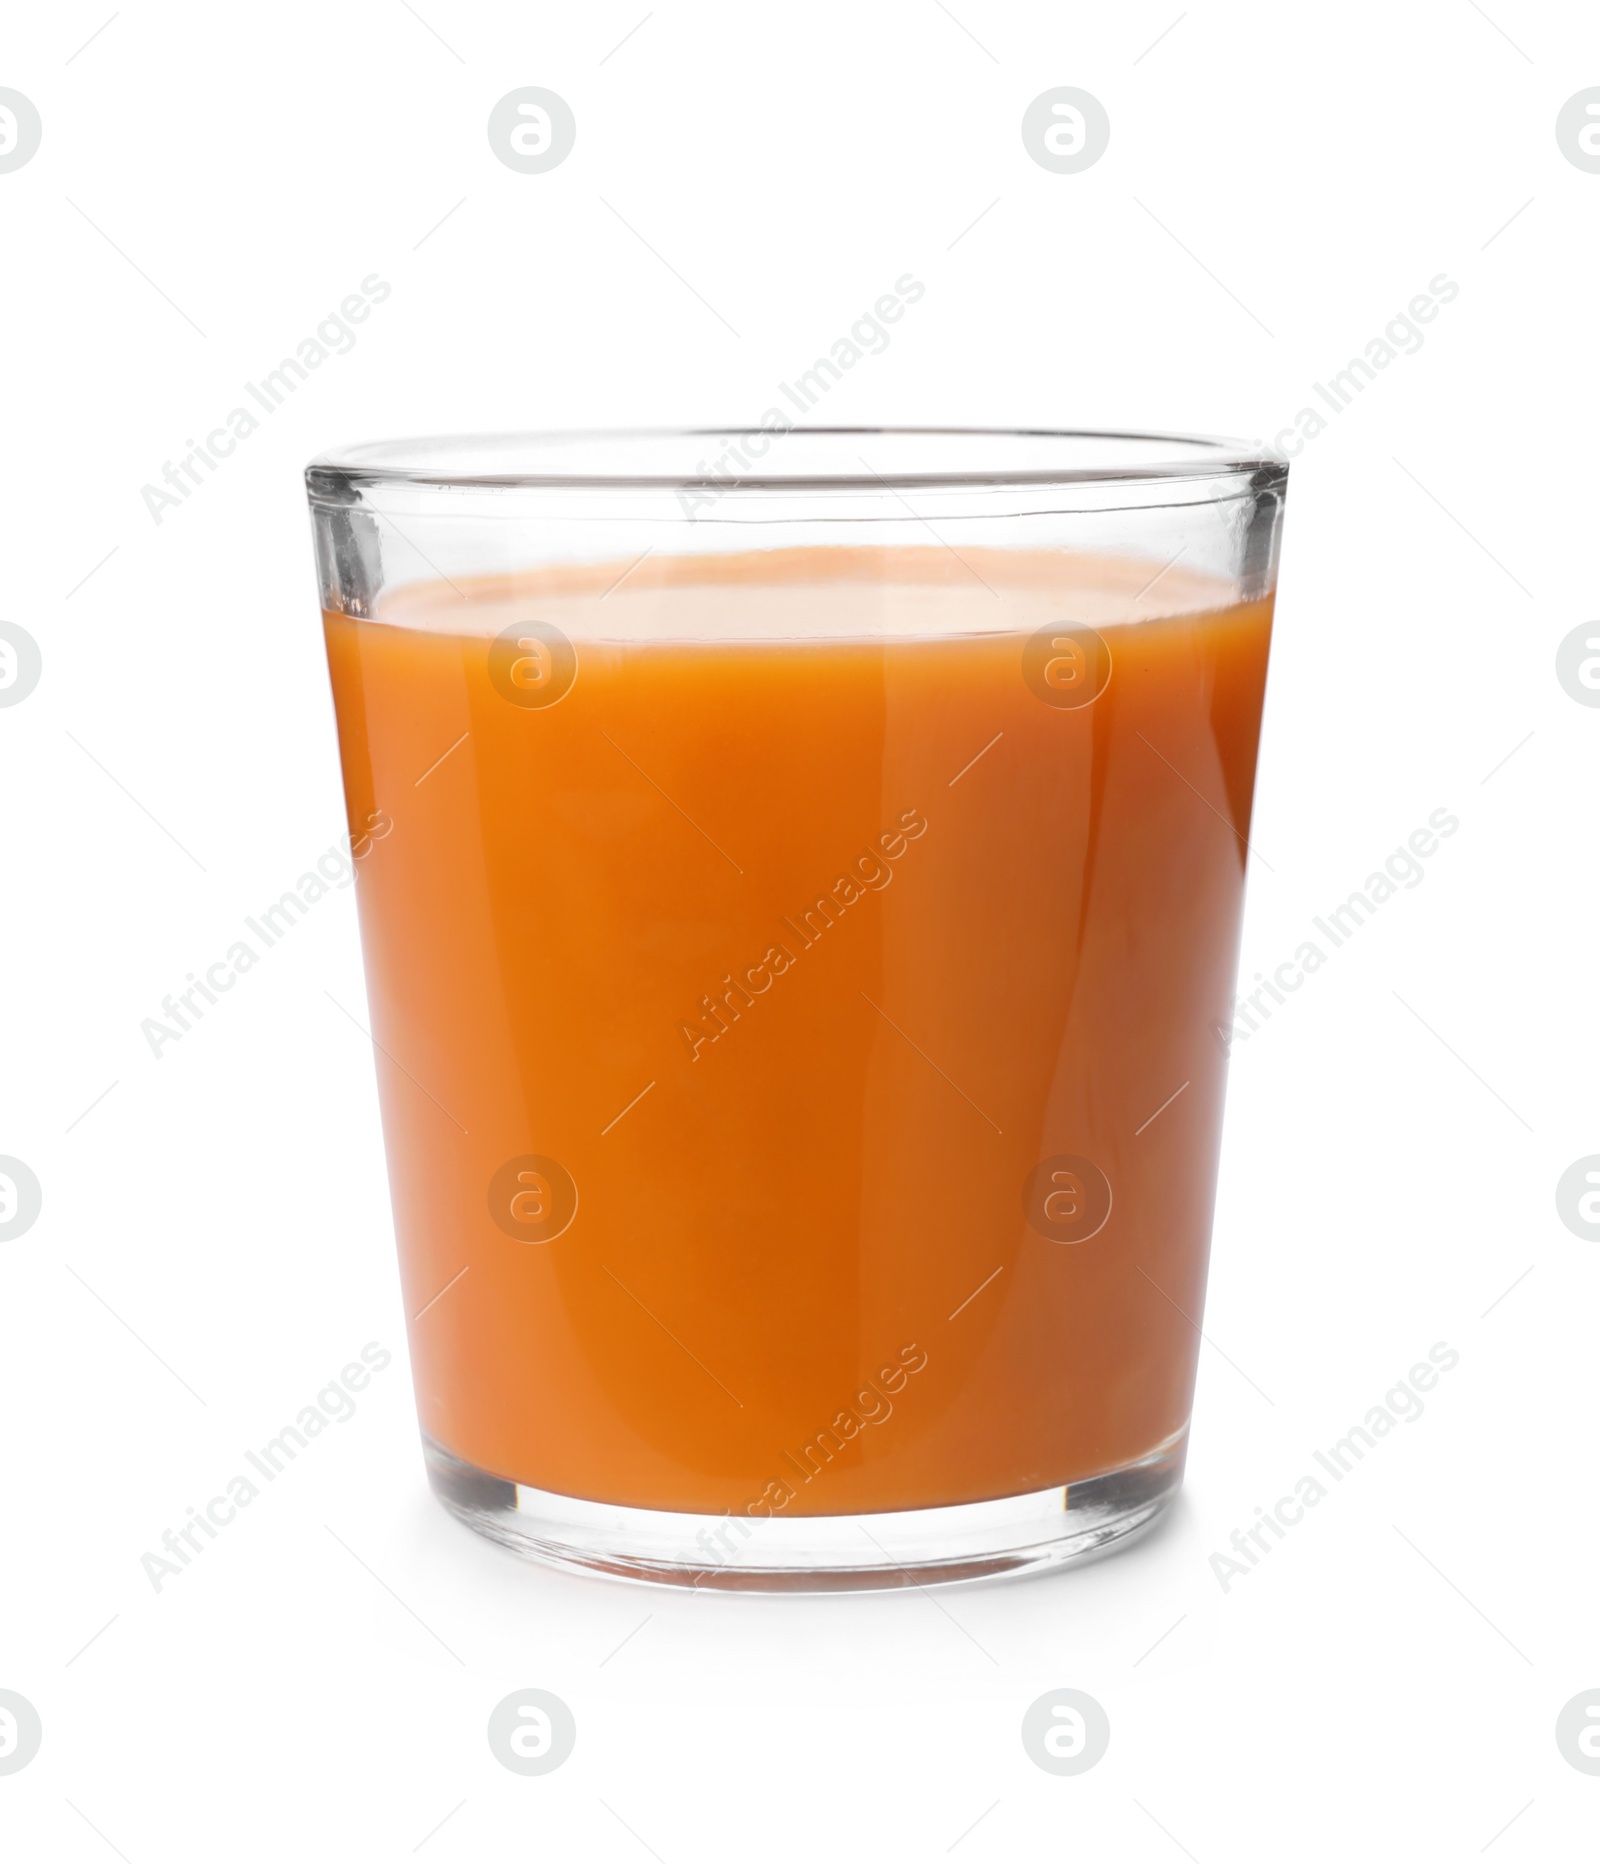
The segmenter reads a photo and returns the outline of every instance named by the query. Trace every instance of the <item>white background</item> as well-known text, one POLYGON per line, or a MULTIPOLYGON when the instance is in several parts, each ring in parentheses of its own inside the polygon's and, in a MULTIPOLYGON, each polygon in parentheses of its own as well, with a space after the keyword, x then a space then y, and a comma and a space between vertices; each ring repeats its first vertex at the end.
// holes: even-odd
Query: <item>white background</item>
POLYGON ((1562 158, 1556 110, 1600 77, 1600 16, 1575 4, 1126 5, 686 4, 628 5, 123 5, 74 4, 13 11, 0 72, 43 116, 40 153, 0 181, 6 373, 0 611, 41 643, 42 684, 0 720, 6 844, 0 1144, 42 1180, 43 1216, 0 1250, 0 1678, 44 1718, 38 1759, 0 1782, 0 1847, 17 1859, 593 1857, 1066 1857, 1559 1857, 1593 1841, 1600 1786, 1557 1753, 1556 1713, 1600 1677, 1594 1586, 1593 1304, 1600 1254, 1557 1219, 1557 1177, 1599 1146, 1592 801, 1600 718, 1557 684, 1555 647, 1593 611, 1598 176, 1562 158), (1437 808, 1461 829, 1264 1030, 1236 1048, 1189 1482, 1169 1526, 1141 1546, 1083 1570, 1008 1586, 825 1601, 677 1595, 541 1571, 458 1528, 425 1489, 408 1386, 370 1049, 337 1005, 366 1016, 352 898, 336 894, 159 1063, 138 1027, 344 829, 299 468, 324 445, 401 433, 528 426, 747 423, 907 270, 928 294, 827 400, 828 421, 1138 426, 1271 436, 1441 271, 1460 295, 1294 462, 1258 803, 1243 970, 1273 967, 1437 808), (140 1563, 371 1339, 396 1355, 359 1404, 158 1594, 140 1563), (157 526, 139 493, 374 271, 393 295, 209 482, 157 526), (1461 1354, 1427 1404, 1226 1592, 1209 1561, 1441 1340, 1461 1354), (505 1772, 484 1740, 489 1708, 521 1686, 555 1690, 577 1715, 576 1753, 544 1779, 505 1772), (577 115, 576 151, 548 175, 520 176, 493 158, 484 127, 497 98, 530 83, 557 90, 577 115), (1018 1737, 1027 1704, 1054 1687, 1089 1689, 1112 1718, 1108 1757, 1071 1780, 1034 1767, 1018 1737), (1023 108, 1063 83, 1099 96, 1113 125, 1108 154, 1082 175, 1047 174, 1022 147, 1023 108))

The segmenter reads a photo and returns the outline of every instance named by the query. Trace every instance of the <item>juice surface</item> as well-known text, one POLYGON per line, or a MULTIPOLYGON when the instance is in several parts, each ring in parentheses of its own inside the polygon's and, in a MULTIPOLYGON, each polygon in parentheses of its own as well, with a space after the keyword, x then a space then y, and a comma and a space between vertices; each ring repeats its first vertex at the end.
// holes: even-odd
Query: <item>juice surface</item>
POLYGON ((422 1428, 455 1456, 503 1478, 585 1499, 697 1512, 832 1514, 946 1505, 1042 1490, 1122 1466, 1181 1436, 1191 1411, 1226 1064, 1208 1026, 1232 996, 1272 604, 1224 606, 1201 578, 1093 558, 930 549, 768 552, 474 580, 391 592, 372 620, 326 614, 404 1292, 422 1428), (1039 629, 1093 627, 1110 656, 1099 696, 1073 704, 1094 652, 1028 645, 1039 629))

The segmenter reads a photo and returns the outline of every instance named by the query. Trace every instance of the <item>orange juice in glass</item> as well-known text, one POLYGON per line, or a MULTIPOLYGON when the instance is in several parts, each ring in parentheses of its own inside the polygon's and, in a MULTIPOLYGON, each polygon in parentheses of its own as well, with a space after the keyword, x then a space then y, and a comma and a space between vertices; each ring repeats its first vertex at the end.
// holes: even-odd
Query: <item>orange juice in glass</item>
POLYGON ((1248 447, 1150 435, 800 432, 751 434, 521 436, 356 446, 308 469, 404 1299, 427 1470, 444 1504, 481 1531, 544 1559, 637 1578, 722 1587, 852 1588, 974 1577, 1069 1561, 1153 1522, 1182 1480, 1224 1103, 1225 1055, 1213 1032, 1233 994, 1286 467, 1248 447))

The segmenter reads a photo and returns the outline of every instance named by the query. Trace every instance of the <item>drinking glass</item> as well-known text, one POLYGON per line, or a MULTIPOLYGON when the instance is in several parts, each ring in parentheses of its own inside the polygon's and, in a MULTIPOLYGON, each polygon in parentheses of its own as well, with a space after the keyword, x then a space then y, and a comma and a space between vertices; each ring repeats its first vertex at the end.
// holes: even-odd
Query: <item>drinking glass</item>
POLYGON ((519 435, 364 444, 320 457, 307 472, 412 1368, 428 1477, 445 1506, 480 1532, 550 1562, 641 1579, 732 1588, 867 1588, 1000 1574, 1073 1560, 1150 1525, 1181 1483, 1200 1335, 1286 465, 1256 446, 1114 433, 790 430, 777 415, 750 432, 519 435))

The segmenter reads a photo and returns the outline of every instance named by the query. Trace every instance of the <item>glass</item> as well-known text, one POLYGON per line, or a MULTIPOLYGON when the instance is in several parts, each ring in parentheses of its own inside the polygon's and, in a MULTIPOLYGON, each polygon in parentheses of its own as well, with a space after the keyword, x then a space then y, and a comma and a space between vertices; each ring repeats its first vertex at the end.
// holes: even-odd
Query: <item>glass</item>
POLYGON ((388 442, 326 455, 307 470, 414 1380, 429 1478, 444 1505, 479 1531, 544 1560, 636 1578, 727 1587, 866 1588, 1013 1572, 1081 1557, 1152 1523, 1180 1486, 1199 1342, 1286 464, 1253 448, 1213 440, 1088 433, 781 431, 559 435, 388 442))

